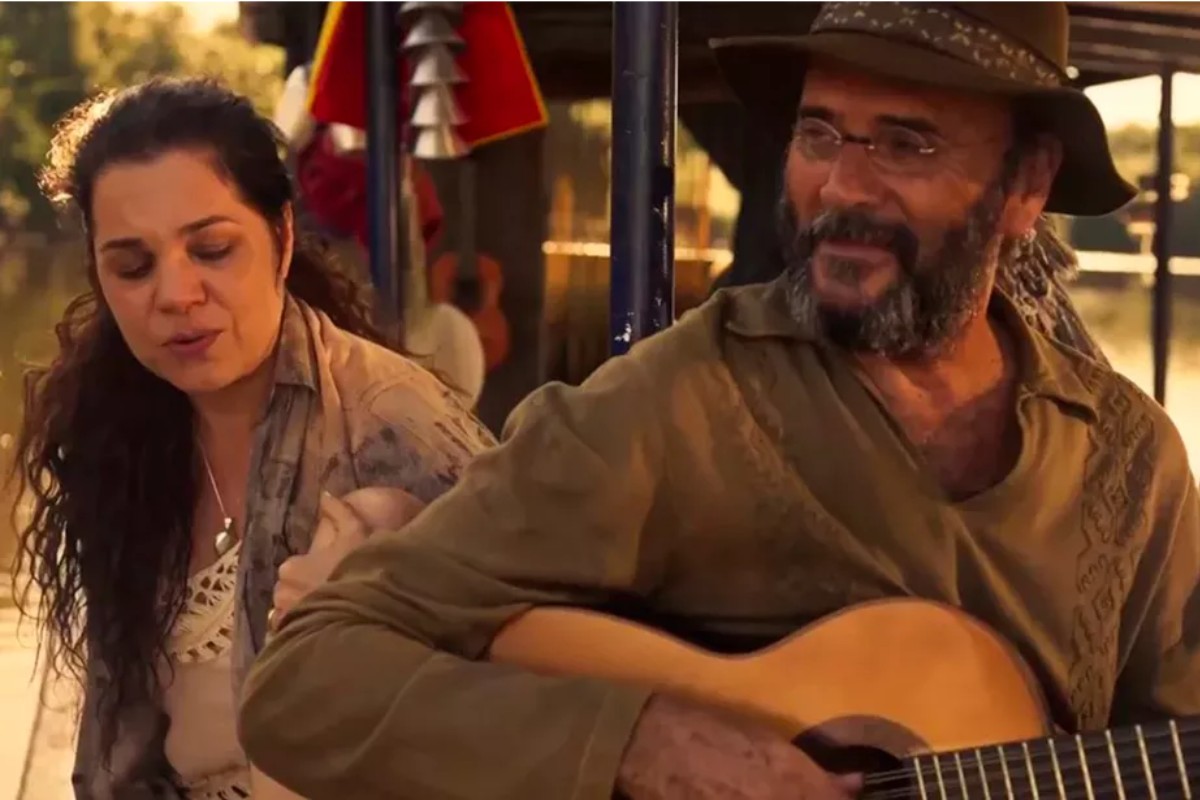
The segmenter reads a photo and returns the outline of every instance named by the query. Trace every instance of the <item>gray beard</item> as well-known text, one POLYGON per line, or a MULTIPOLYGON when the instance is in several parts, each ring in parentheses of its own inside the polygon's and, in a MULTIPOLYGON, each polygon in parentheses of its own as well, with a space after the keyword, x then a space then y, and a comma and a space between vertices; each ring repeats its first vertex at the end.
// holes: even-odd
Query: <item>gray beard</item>
MULTIPOLYGON (((1005 197, 1002 185, 997 181, 968 212, 965 222, 946 231, 936 252, 925 254, 918 249, 914 235, 902 227, 873 223, 861 212, 828 212, 800 230, 794 208, 785 196, 780 205, 780 223, 786 268, 784 278, 788 302, 793 317, 810 336, 853 351, 874 353, 897 359, 927 358, 949 348, 984 304, 997 249, 996 228, 1005 197), (812 258, 816 245, 834 229, 849 233, 852 240, 866 241, 888 239, 882 231, 894 229, 892 252, 901 266, 899 279, 875 301, 858 309, 842 309, 822 304, 813 290, 812 258)), ((853 280, 859 268, 855 261, 831 264, 834 274, 853 280)))

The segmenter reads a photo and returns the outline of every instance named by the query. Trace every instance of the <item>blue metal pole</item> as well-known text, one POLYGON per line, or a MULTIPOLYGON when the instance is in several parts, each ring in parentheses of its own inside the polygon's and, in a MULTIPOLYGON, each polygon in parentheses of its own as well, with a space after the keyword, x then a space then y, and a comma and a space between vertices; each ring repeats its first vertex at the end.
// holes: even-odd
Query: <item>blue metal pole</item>
POLYGON ((674 202, 677 65, 677 2, 615 2, 614 9, 612 132, 610 355, 620 355, 628 351, 634 342, 670 325, 674 317, 674 202))
POLYGON ((366 7, 366 38, 367 166, 369 266, 376 294, 376 313, 380 324, 399 335, 402 322, 402 283, 398 280, 403 218, 400 207, 398 113, 399 98, 397 72, 399 54, 394 4, 386 2, 367 2, 366 7))

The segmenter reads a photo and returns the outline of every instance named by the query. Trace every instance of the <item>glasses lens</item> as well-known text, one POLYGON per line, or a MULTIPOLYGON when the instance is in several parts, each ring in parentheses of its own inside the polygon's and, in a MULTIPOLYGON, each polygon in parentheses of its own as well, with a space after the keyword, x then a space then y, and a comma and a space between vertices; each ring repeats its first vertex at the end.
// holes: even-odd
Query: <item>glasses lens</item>
POLYGON ((935 160, 936 149, 926 136, 907 128, 894 127, 881 130, 877 136, 873 137, 875 158, 879 166, 893 172, 909 174, 929 169, 935 160))
POLYGON ((795 140, 801 151, 806 157, 815 160, 829 160, 835 158, 841 145, 841 136, 831 125, 818 119, 806 118, 798 123, 795 134, 795 140))

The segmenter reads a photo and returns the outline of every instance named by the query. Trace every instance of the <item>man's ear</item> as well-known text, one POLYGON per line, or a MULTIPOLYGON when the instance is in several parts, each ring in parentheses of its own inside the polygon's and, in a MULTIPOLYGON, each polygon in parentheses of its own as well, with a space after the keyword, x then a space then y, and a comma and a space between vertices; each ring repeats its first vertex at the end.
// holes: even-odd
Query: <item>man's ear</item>
POLYGON ((285 283, 290 272, 295 244, 295 226, 293 208, 290 203, 284 207, 280 229, 280 261, 279 280, 281 286, 285 283))
POLYGON ((1062 162, 1062 144, 1055 136, 1043 135, 1022 155, 1012 182, 1005 211, 1004 236, 1018 238, 1033 230, 1036 222, 1043 212, 1062 162))

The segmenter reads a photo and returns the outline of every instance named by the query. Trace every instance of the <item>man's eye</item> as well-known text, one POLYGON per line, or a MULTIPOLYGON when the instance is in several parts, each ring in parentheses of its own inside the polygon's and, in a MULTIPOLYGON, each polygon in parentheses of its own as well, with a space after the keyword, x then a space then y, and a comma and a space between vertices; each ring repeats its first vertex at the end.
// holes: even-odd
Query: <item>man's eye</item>
POLYGON ((887 152, 890 157, 900 159, 916 159, 932 154, 934 150, 933 146, 928 140, 916 133, 905 131, 890 131, 881 134, 877 141, 878 146, 887 152))
POLYGON ((803 120, 797 125, 795 133, 795 141, 806 155, 813 158, 825 159, 835 156, 840 144, 840 136, 836 130, 826 123, 814 119, 803 120))

